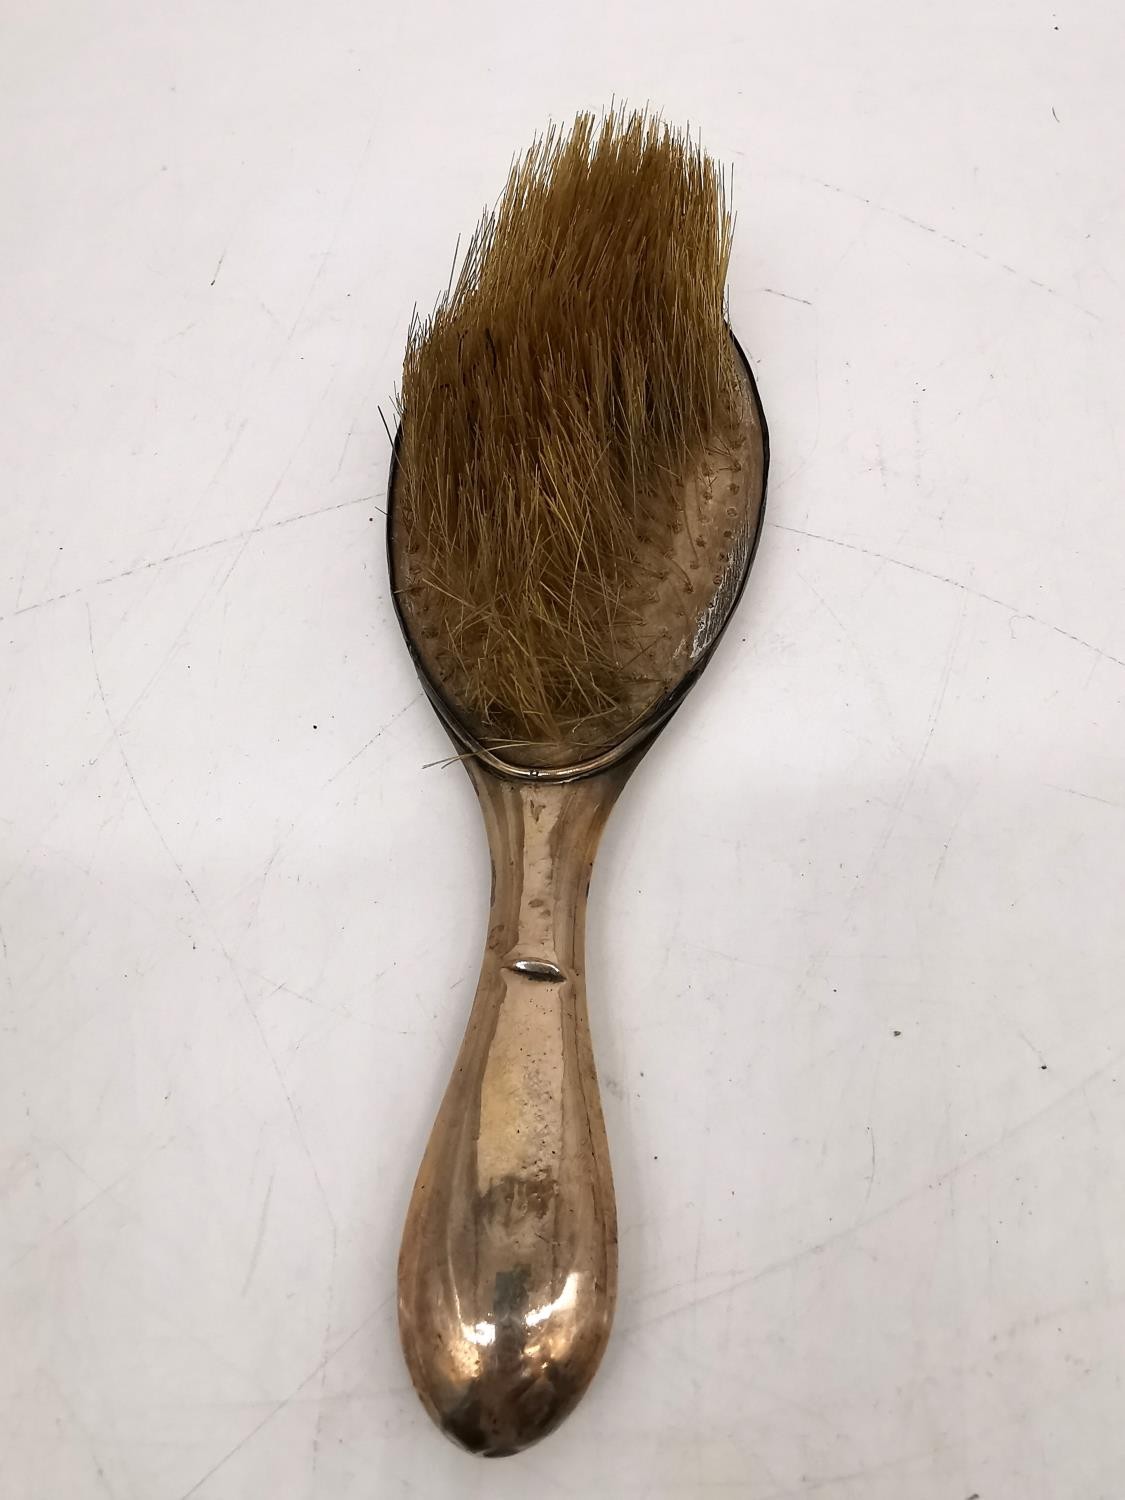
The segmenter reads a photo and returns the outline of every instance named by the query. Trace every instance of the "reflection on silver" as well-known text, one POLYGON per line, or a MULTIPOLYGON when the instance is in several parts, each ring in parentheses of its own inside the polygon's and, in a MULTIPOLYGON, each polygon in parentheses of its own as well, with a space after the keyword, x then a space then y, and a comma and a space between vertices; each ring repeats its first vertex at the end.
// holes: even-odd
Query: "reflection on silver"
POLYGON ((520 959, 507 966, 513 971, 533 979, 545 981, 561 982, 565 977, 561 969, 555 964, 547 960, 527 959, 520 959))
MULTIPOLYGON (((690 650, 690 661, 695 664, 711 645, 723 627, 736 599, 746 567, 753 531, 744 527, 732 543, 721 583, 698 619, 690 650)), ((756 512, 753 519, 756 526, 757 517, 756 512)))
POLYGON ((556 1298, 549 1302, 524 1314, 524 1324, 536 1326, 543 1323, 554 1313, 572 1310, 575 1305, 580 1276, 577 1271, 571 1271, 567 1276, 562 1290, 556 1298))
POLYGON ((495 1325, 489 1322, 482 1321, 472 1325, 462 1324, 461 1330, 464 1338, 470 1342, 480 1346, 489 1346, 495 1342, 496 1332, 495 1325))

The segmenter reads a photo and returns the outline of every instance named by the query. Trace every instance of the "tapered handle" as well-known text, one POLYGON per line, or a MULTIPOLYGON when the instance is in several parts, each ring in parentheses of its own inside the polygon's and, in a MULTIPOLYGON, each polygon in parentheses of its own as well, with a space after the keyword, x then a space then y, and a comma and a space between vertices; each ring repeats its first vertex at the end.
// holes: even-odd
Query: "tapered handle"
POLYGON ((500 779, 470 762, 488 832, 493 872, 490 923, 480 979, 462 1048, 433 1128, 409 1206, 399 1263, 399 1320, 404 1352, 415 1386, 432 1416, 449 1435, 472 1451, 495 1456, 518 1451, 545 1435, 572 1409, 594 1374, 608 1339, 616 1291, 616 1215, 608 1150, 588 1026, 583 965, 585 907, 592 863, 603 824, 630 770, 620 767, 582 781, 558 785, 500 779))

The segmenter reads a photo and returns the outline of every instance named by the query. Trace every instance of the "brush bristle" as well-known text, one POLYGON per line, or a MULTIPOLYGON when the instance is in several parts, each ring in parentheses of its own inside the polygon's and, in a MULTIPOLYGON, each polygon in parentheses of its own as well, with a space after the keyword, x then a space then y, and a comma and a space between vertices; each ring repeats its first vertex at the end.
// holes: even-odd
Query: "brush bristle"
POLYGON ((498 207, 478 225, 455 283, 429 319, 412 324, 403 372, 398 520, 404 539, 400 600, 413 630, 426 638, 439 680, 479 738, 493 744, 589 746, 611 742, 637 713, 636 661, 645 651, 644 576, 682 522, 684 482, 708 449, 722 448, 738 424, 740 396, 724 315, 724 287, 732 230, 722 178, 712 161, 686 136, 642 114, 614 113, 599 123, 583 114, 566 134, 550 131, 514 165, 498 207))

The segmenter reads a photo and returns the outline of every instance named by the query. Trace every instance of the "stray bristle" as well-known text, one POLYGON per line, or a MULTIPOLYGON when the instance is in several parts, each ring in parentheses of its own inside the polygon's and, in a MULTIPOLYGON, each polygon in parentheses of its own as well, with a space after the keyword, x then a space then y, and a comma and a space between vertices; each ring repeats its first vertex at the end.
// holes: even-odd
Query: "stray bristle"
POLYGON ((711 160, 686 136, 643 114, 615 113, 600 121, 582 114, 566 134, 551 129, 514 165, 497 208, 478 225, 455 283, 429 319, 413 321, 405 359, 401 400, 399 519, 405 540, 400 599, 415 628, 432 643, 439 679, 477 734, 489 743, 590 745, 611 740, 636 711, 635 659, 645 648, 644 599, 637 576, 683 526, 684 481, 708 449, 722 448, 736 428, 740 396, 724 315, 724 287, 732 229, 722 177, 711 160))

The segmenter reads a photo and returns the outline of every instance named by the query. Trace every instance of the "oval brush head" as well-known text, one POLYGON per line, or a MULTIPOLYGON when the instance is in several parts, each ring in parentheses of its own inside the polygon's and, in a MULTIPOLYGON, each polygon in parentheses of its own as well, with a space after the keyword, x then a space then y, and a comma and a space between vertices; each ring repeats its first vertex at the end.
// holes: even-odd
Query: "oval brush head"
POLYGON ((390 550, 399 609, 421 666, 457 723, 477 743, 522 767, 572 765, 621 742, 666 700, 717 634, 741 583, 756 534, 764 475, 764 436, 753 387, 725 326, 724 289, 732 228, 721 174, 691 140, 644 115, 618 112, 599 122, 583 114, 565 135, 552 129, 515 164, 497 207, 477 227, 456 281, 430 318, 412 323, 404 366, 390 550))

